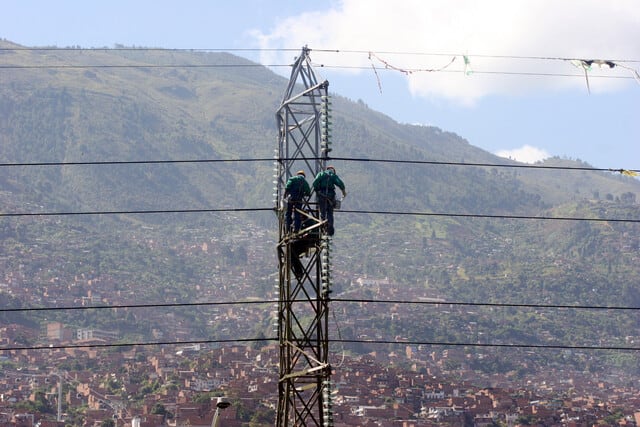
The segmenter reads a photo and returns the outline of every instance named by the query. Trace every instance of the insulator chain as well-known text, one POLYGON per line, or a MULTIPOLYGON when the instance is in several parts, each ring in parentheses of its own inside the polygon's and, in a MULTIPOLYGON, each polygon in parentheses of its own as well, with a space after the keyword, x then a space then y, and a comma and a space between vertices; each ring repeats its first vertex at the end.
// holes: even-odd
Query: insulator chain
POLYGON ((321 238, 321 273, 322 293, 325 298, 331 293, 332 281, 331 275, 332 267, 331 239, 331 237, 325 234, 321 238))
POLYGON ((279 154, 277 149, 275 150, 273 168, 274 173, 273 182, 274 185, 273 190, 273 195, 272 193, 274 206, 277 210, 284 208, 280 204, 279 195, 278 193, 279 189, 280 169, 280 165, 278 161, 279 154))
POLYGON ((275 310, 270 314, 272 314, 271 319, 272 332, 273 332, 279 340, 280 337, 280 327, 279 310, 275 310))
POLYGON ((323 413, 323 427, 333 427, 333 407, 331 385, 331 380, 324 380, 322 383, 323 413))
POLYGON ((321 126, 321 149, 323 157, 327 157, 328 153, 332 150, 331 147, 331 133, 332 129, 331 110, 331 106, 330 97, 327 95, 322 95, 321 98, 320 114, 321 126))

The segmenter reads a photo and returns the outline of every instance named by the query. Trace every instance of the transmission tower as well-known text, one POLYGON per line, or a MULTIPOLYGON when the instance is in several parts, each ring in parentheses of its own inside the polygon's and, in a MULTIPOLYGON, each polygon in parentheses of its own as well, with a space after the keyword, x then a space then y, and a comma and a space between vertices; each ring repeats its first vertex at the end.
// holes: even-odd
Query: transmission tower
POLYGON ((329 297, 331 285, 331 239, 326 233, 323 221, 319 219, 317 205, 309 200, 304 201, 300 212, 305 219, 301 230, 293 235, 285 226, 283 197, 287 180, 298 170, 304 170, 311 179, 325 168, 330 148, 330 106, 327 81, 318 82, 309 57, 310 48, 304 47, 293 65, 288 86, 276 115, 279 132, 276 168, 276 210, 279 214, 279 292, 278 315, 279 364, 278 405, 276 423, 277 427, 296 426, 333 426, 331 395, 331 369, 328 359, 328 329, 329 297), (297 263, 297 274, 292 273, 292 263, 297 263))

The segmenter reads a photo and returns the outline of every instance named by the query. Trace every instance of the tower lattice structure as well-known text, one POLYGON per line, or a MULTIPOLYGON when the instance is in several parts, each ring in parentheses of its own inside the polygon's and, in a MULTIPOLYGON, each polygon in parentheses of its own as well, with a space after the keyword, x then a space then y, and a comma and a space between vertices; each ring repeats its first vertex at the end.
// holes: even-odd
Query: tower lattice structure
POLYGON ((279 219, 278 257, 279 261, 279 298, 277 314, 278 319, 279 363, 278 402, 276 423, 277 427, 294 426, 333 426, 331 396, 331 368, 329 362, 328 326, 329 296, 331 289, 331 238, 326 234, 324 224, 319 218, 317 205, 310 199, 303 202, 299 212, 303 217, 302 229, 295 233, 286 229, 284 215, 285 208, 283 198, 287 180, 299 170, 304 170, 311 179, 326 167, 330 145, 330 105, 327 80, 319 82, 311 65, 308 48, 304 47, 293 65, 289 82, 276 116, 279 135, 276 165, 276 186, 275 201, 279 219), (297 275, 292 270, 292 262, 298 263, 297 275))

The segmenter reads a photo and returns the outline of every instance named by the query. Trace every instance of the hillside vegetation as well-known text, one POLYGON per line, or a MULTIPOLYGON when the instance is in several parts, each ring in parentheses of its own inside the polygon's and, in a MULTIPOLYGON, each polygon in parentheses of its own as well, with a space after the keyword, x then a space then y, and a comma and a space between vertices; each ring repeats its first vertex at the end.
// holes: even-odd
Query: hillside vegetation
MULTIPOLYGON (((143 301, 201 301, 203 286, 222 286, 210 276, 217 271, 254 276, 251 298, 271 296, 273 275, 278 271, 275 251, 277 220, 273 212, 173 213, 136 214, 131 211, 155 211, 272 208, 273 162, 251 159, 270 159, 277 148, 275 114, 288 80, 250 61, 226 53, 125 49, 12 50, 18 45, 0 42, 3 83, 0 89, 0 199, 6 214, 31 213, 0 217, 0 262, 5 275, 26 276, 36 291, 62 277, 109 278, 119 284, 114 293, 131 283, 149 291, 143 301), (206 242, 215 247, 206 255, 194 250, 206 242), (56 212, 70 215, 36 216, 38 212, 56 212)), ((334 164, 350 192, 336 218, 335 269, 341 291, 350 293, 350 281, 358 277, 388 278, 397 285, 456 302, 640 306, 637 290, 640 250, 639 181, 609 173, 579 170, 508 168, 518 164, 481 150, 459 136, 435 127, 400 124, 360 103, 340 97, 340 88, 333 88, 334 155, 339 158, 410 160, 441 163, 403 164, 385 162, 336 160, 334 164), (489 164, 496 166, 465 166, 458 163, 489 164), (364 213, 390 211, 397 214, 364 213)), ((576 344, 601 342, 618 344, 629 336, 637 337, 637 315, 627 312, 610 318, 598 311, 568 317, 562 312, 506 313, 499 320, 488 310, 477 322, 496 339, 507 341, 515 336, 534 343, 547 342, 576 344)), ((417 313, 399 329, 410 339, 461 337, 450 322, 431 323, 417 313)), ((578 161, 554 158, 541 165, 570 167, 589 166, 578 161)), ((95 322, 62 313, 54 315, 72 324, 95 322)), ((114 315, 111 325, 125 330, 129 322, 114 315)), ((193 317, 194 329, 207 334, 206 322, 193 317)), ((624 368, 637 371, 637 361, 623 360, 624 368)), ((22 304, 48 305, 45 296, 22 304)), ((383 315, 378 320, 381 330, 389 326, 383 315)))

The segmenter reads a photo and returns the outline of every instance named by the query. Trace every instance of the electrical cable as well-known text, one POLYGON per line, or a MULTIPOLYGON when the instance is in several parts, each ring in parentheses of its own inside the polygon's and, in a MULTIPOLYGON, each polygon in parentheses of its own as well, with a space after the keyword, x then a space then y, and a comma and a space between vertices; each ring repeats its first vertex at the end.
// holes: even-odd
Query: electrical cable
MULTIPOLYGON (((474 70, 472 74, 504 75, 538 77, 565 77, 584 78, 584 74, 567 73, 533 72, 500 71, 482 70, 474 70)), ((447 69, 435 70, 426 70, 414 68, 403 69, 404 72, 411 73, 424 72, 424 71, 432 73, 464 73, 464 70, 451 70, 447 69)), ((316 64, 319 68, 335 69, 358 70, 370 70, 370 67, 362 66, 334 66, 330 65, 316 64)), ((619 79, 626 80, 638 80, 633 76, 618 76, 595 74, 591 74, 589 78, 619 79)), ((375 71, 383 71, 392 72, 396 70, 388 68, 380 68, 375 71)))
POLYGON ((629 351, 640 351, 640 347, 606 346, 563 345, 541 344, 501 344, 479 343, 442 342, 436 341, 417 341, 373 340, 350 340, 346 339, 338 340, 329 338, 329 342, 358 343, 383 344, 416 345, 460 346, 471 347, 515 348, 532 348, 547 349, 602 350, 629 351))
POLYGON ((147 47, 93 47, 89 48, 75 47, 0 47, 0 52, 7 51, 31 51, 35 52, 44 51, 58 51, 77 52, 96 51, 119 52, 123 51, 136 52, 200 52, 204 53, 211 52, 269 52, 274 51, 285 52, 290 51, 299 52, 301 48, 169 48, 147 47))
POLYGON ((90 69, 148 69, 183 68, 187 69, 192 68, 261 68, 268 67, 272 68, 285 67, 290 67, 290 64, 269 64, 265 65, 261 64, 160 64, 134 65, 130 64, 126 65, 102 64, 76 65, 65 64, 55 65, 0 65, 0 69, 90 69))
MULTIPOLYGON (((608 310, 617 311, 640 310, 640 307, 632 306, 567 305, 563 304, 559 305, 551 304, 519 303, 492 303, 474 302, 418 300, 390 300, 347 298, 332 298, 330 302, 343 303, 364 303, 410 305, 432 305, 490 307, 535 308, 588 310, 608 310)), ((79 306, 49 307, 31 307, 9 308, 0 308, 0 313, 11 312, 61 311, 74 310, 98 310, 102 309, 145 308, 188 307, 225 305, 261 305, 266 304, 307 302, 307 300, 257 300, 253 299, 243 301, 168 303, 133 304, 113 305, 79 306)))
MULTIPOLYGON (((510 348, 566 349, 579 350, 631 351, 640 351, 640 347, 606 346, 568 345, 538 344, 502 344, 480 343, 447 342, 437 341, 414 341, 406 340, 400 341, 375 339, 377 340, 335 339, 328 339, 328 343, 351 343, 374 344, 413 345, 452 346, 475 347, 510 348)), ((141 342, 117 343, 102 343, 63 345, 29 346, 20 346, 0 347, 0 351, 42 350, 88 348, 108 348, 119 347, 181 345, 204 344, 239 343, 256 342, 268 342, 266 341, 278 342, 278 338, 248 338, 196 340, 156 342, 145 341, 141 342)))
POLYGON ((544 304, 522 303, 486 303, 464 302, 432 301, 398 300, 355 299, 338 298, 332 298, 331 302, 364 303, 401 304, 416 305, 470 306, 497 307, 528 308, 542 308, 565 309, 603 310, 640 310, 640 307, 628 306, 605 306, 583 305, 558 305, 544 304))
MULTIPOLYGON (((271 68, 288 67, 292 64, 260 64, 254 63, 252 64, 116 64, 93 64, 77 65, 69 64, 47 65, 20 65, 12 64, 0 65, 0 69, 84 69, 88 68, 95 69, 143 69, 166 68, 239 68, 264 67, 271 68)), ((551 77, 574 77, 583 78, 586 74, 555 73, 543 72, 522 72, 498 70, 474 70, 473 74, 515 75, 528 76, 551 77)), ((388 65, 380 70, 391 71, 400 71, 406 74, 426 71, 431 73, 438 72, 461 73, 468 73, 464 70, 450 70, 445 67, 437 69, 430 69, 410 68, 402 69, 388 65)), ((634 72, 634 76, 591 75, 590 78, 635 79, 640 79, 638 72, 627 66, 620 66, 634 72)), ((369 70, 369 66, 354 66, 315 64, 314 65, 320 68, 364 70, 369 70)), ((569 61, 585 61, 575 59, 563 58, 554 58, 569 61)), ((635 63, 635 60, 618 60, 617 62, 635 63)), ((484 56, 477 56, 486 58, 491 56, 486 55, 484 56)), ((606 61, 608 62, 615 65, 614 61, 606 61)), ((471 55, 462 55, 466 58, 471 55)), ((377 73, 375 66, 373 70, 377 73)), ((535 59, 531 57, 528 59, 535 59)))
MULTIPOLYGON (((335 310, 331 310, 332 315, 335 326, 337 331, 338 337, 338 339, 342 339, 340 324, 337 319, 335 312, 335 310)), ((346 352, 344 345, 341 346, 341 351, 342 355, 341 360, 337 364, 333 364, 334 368, 339 368, 343 366, 345 360, 346 352)))
MULTIPOLYGON (((429 212, 391 211, 357 210, 352 210, 340 209, 340 212, 348 214, 366 214, 404 216, 458 217, 459 218, 481 218, 504 219, 535 220, 562 221, 597 222, 632 223, 640 223, 640 219, 606 218, 566 217, 537 216, 495 214, 476 214, 429 212)), ((275 207, 255 207, 253 208, 181 209, 155 210, 133 210, 111 211, 88 211, 66 212, 18 212, 0 213, 0 217, 23 217, 46 216, 80 216, 89 215, 160 214, 183 213, 204 213, 227 212, 243 212, 274 211, 275 207)))
MULTIPOLYGON (((369 55, 370 53, 374 52, 378 54, 412 56, 440 56, 449 57, 456 56, 460 57, 465 56, 469 57, 501 59, 522 59, 533 60, 556 61, 570 61, 579 59, 580 58, 550 56, 535 56, 513 55, 494 55, 484 54, 462 53, 431 52, 409 51, 386 51, 364 50, 351 50, 329 49, 309 49, 312 51, 330 53, 344 53, 369 55)), ((640 60, 630 59, 613 59, 609 61, 617 62, 640 63, 640 60)))
MULTIPOLYGON (((34 52, 45 51, 59 51, 76 52, 97 51, 118 52, 122 51, 137 52, 200 52, 204 53, 211 52, 299 52, 301 48, 187 48, 132 47, 92 47, 88 48, 78 47, 64 47, 47 46, 43 47, 1 47, 0 52, 5 51, 30 51, 34 52)), ((391 55, 414 56, 443 56, 447 57, 456 56, 464 56, 480 58, 497 59, 519 59, 549 61, 567 61, 578 60, 581 58, 554 56, 514 55, 476 54, 472 53, 405 51, 388 51, 366 50, 337 49, 323 48, 308 48, 312 52, 317 52, 343 54, 360 54, 367 55, 372 52, 379 54, 391 55)), ((610 61, 617 62, 640 63, 640 59, 610 59, 610 61)))
POLYGON ((234 343, 253 342, 276 341, 278 340, 275 338, 236 338, 232 339, 220 339, 216 340, 212 339, 208 340, 193 340, 183 341, 147 342, 111 343, 97 344, 99 343, 85 344, 62 345, 30 346, 0 347, 0 351, 31 350, 64 349, 91 348, 107 348, 120 347, 143 346, 185 345, 196 344, 213 344, 234 343))
POLYGON ((40 162, 18 163, 0 163, 0 167, 17 167, 40 166, 67 166, 90 165, 116 165, 161 164, 179 164, 202 163, 229 163, 252 162, 273 162, 275 158, 242 158, 240 159, 194 159, 172 160, 155 160, 111 161, 76 161, 54 162, 40 162))
MULTIPOLYGON (((5 69, 141 69, 194 68, 289 68, 292 64, 172 64, 126 65, 100 64, 78 65, 60 64, 62 65, 0 65, 0 70, 5 69)), ((554 73, 530 72, 519 72, 482 70, 474 70, 473 74, 512 75, 516 75, 534 77, 565 77, 584 78, 584 74, 554 73)), ((354 70, 369 70, 371 67, 359 66, 347 66, 316 64, 319 68, 354 70)), ((628 80, 635 80, 634 76, 590 75, 589 78, 621 79, 628 80)), ((429 72, 464 73, 464 70, 433 70, 429 72)), ((417 69, 406 69, 407 72, 419 72, 425 70, 417 69)), ((382 68, 380 71, 394 71, 394 70, 382 68)))
MULTIPOLYGON (((601 168, 581 166, 561 166, 501 163, 485 163, 442 161, 395 159, 373 158, 339 157, 306 157, 310 160, 321 160, 355 162, 389 163, 404 164, 432 165, 463 166, 503 168, 579 171, 610 172, 623 173, 627 172, 640 173, 640 169, 601 168)), ((186 159, 166 160, 98 161, 80 161, 44 162, 0 163, 0 167, 58 166, 103 165, 127 165, 150 164, 183 164, 206 163, 225 163, 289 161, 298 160, 295 158, 242 158, 238 159, 186 159)))
POLYGON ((204 213, 227 212, 245 212, 268 211, 274 211, 273 207, 256 208, 225 208, 193 209, 146 210, 101 211, 62 212, 24 212, 20 213, 16 212, 12 213, 0 213, 0 217, 11 217, 34 216, 62 216, 105 215, 138 214, 157 214, 180 213, 204 213))
POLYGON ((341 157, 328 157, 327 160, 362 162, 395 163, 402 164, 446 165, 451 166, 469 166, 482 167, 505 168, 539 169, 577 171, 590 171, 613 172, 624 173, 625 171, 629 172, 640 173, 640 169, 623 169, 568 166, 535 165, 529 164, 506 164, 484 163, 455 162, 447 161, 410 160, 396 159, 366 158, 341 157))
POLYGON ((0 308, 0 313, 7 312, 20 312, 43 311, 56 311, 79 310, 121 309, 126 308, 153 308, 176 307, 189 307, 206 306, 229 305, 240 305, 263 304, 278 303, 278 300, 248 300, 246 301, 207 302, 187 303, 161 303, 139 304, 111 305, 81 306, 49 307, 14 308, 0 308))
MULTIPOLYGON (((330 160, 414 164, 490 167, 569 170, 617 172, 631 174, 638 174, 640 170, 634 169, 623 169, 580 167, 550 166, 538 165, 475 163, 440 161, 368 158, 334 157, 330 160)), ((235 162, 256 162, 275 161, 271 158, 244 158, 240 159, 196 159, 172 160, 105 161, 57 162, 7 163, 0 163, 0 167, 51 166, 104 165, 143 164, 210 163, 235 162)), ((126 214, 190 213, 256 211, 271 211, 275 208, 223 208, 221 209, 191 209, 169 210, 136 210, 114 211, 60 212, 0 213, 0 217, 35 216, 103 215, 126 214)), ((468 217, 485 218, 518 219, 589 221, 622 222, 636 223, 640 221, 636 219, 590 218, 531 216, 505 215, 475 214, 440 213, 416 212, 345 210, 341 212, 350 213, 357 213, 395 215, 435 216, 450 217, 468 217)), ((291 159, 276 159, 280 161, 291 159)))
MULTIPOLYGON (((320 52, 341 53, 366 53, 378 81, 378 87, 382 90, 376 66, 373 62, 373 58, 383 64, 382 70, 400 72, 407 75, 419 72, 426 72, 433 73, 438 72, 461 73, 466 75, 475 74, 503 75, 549 77, 574 77, 586 79, 587 87, 590 94, 589 78, 632 79, 640 81, 640 74, 637 70, 626 64, 638 62, 626 59, 620 60, 586 59, 581 58, 529 56, 450 54, 411 53, 407 52, 394 54, 412 55, 453 56, 448 64, 437 68, 402 68, 391 64, 387 61, 378 57, 374 51, 341 51, 337 49, 315 49, 320 52), (489 70, 471 70, 469 57, 502 59, 557 60, 569 62, 574 66, 582 69, 583 73, 577 74, 523 71, 489 70), (592 64, 606 65, 610 68, 619 67, 631 72, 632 76, 604 75, 589 75, 592 64), (460 55, 464 60, 464 70, 449 70, 448 68, 460 55)), ((285 67, 289 68, 292 64, 257 64, 117 64, 101 64, 79 65, 66 64, 50 65, 0 65, 0 69, 82 69, 89 68, 93 69, 104 68, 138 68, 142 69, 159 68, 216 68, 239 67, 268 67, 272 68, 285 67)), ((320 68, 369 70, 369 66, 353 66, 313 64, 320 68)), ((272 49, 276 51, 288 51, 294 49, 272 49)), ((254 49, 238 49, 238 51, 249 51, 254 49)), ((28 50, 37 51, 37 48, 25 49, 21 50, 28 50)), ((125 50, 136 50, 133 48, 121 48, 125 50)), ((98 49, 107 52, 107 47, 98 49)), ((65 51, 73 51, 74 49, 69 48, 65 51)), ((9 52, 12 48, 4 48, 9 52)), ((163 51, 157 48, 153 51, 163 51)))
POLYGON ((482 218, 505 219, 540 220, 569 221, 594 222, 606 222, 629 223, 640 223, 640 219, 606 218, 567 217, 536 216, 496 214, 474 214, 452 213, 419 212, 399 211, 384 211, 362 210, 350 210, 340 209, 340 212, 344 213, 367 214, 387 215, 416 216, 454 217, 469 218, 482 218))

